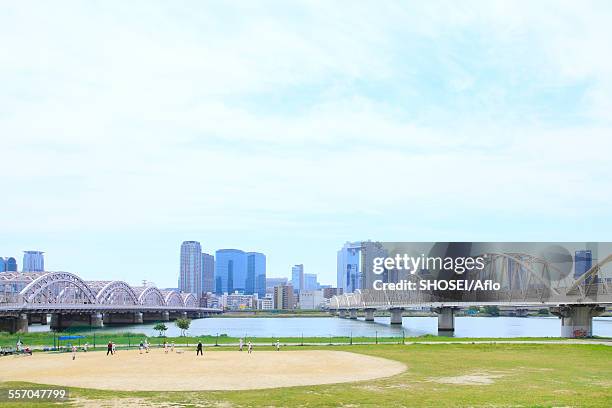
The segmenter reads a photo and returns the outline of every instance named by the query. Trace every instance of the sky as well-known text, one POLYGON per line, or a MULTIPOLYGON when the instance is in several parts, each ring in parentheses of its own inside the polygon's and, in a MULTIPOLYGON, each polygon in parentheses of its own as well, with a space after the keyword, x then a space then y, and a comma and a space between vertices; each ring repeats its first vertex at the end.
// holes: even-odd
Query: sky
POLYGON ((322 284, 335 284, 337 250, 347 241, 609 241, 612 228, 612 51, 612 6, 611 2, 513 1, 416 2, 372 1, 320 1, 48 2, 2 2, 0 16, 0 256, 16 256, 21 267, 22 250, 45 250, 46 269, 74 272, 86 279, 122 279, 134 284, 146 279, 162 287, 177 287, 180 243, 196 239, 209 254, 222 247, 265 252, 269 277, 289 276, 292 264, 304 263, 305 273, 317 273, 322 284))

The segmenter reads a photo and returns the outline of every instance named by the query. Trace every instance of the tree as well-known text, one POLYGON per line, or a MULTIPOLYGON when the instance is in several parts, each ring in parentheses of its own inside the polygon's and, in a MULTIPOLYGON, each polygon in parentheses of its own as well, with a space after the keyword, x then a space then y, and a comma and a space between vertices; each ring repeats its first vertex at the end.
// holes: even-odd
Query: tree
POLYGON ((181 329, 181 336, 186 336, 185 332, 189 329, 191 322, 191 320, 187 318, 180 318, 175 321, 176 326, 180 329, 181 329))
POLYGON ((159 332, 159 337, 162 337, 164 334, 168 329, 168 328, 164 323, 160 322, 154 325, 153 329, 159 332))
POLYGON ((485 313, 491 316, 499 316, 499 308, 496 306, 484 306, 484 308, 483 308, 485 313))

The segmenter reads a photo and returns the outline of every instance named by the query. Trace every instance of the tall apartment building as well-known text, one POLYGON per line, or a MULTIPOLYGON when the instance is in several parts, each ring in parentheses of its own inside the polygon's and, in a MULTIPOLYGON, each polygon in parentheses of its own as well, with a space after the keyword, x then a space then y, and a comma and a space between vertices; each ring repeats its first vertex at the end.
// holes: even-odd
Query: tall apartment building
POLYGON ((294 309, 295 301, 293 290, 293 287, 290 285, 284 285, 280 286, 276 286, 274 289, 274 297, 273 295, 274 303, 274 309, 280 309, 287 310, 294 309))
POLYGON ((201 296, 202 290, 202 254, 200 242, 195 241, 184 241, 181 246, 180 255, 180 271, 178 283, 179 290, 188 293, 192 293, 199 297, 201 296))

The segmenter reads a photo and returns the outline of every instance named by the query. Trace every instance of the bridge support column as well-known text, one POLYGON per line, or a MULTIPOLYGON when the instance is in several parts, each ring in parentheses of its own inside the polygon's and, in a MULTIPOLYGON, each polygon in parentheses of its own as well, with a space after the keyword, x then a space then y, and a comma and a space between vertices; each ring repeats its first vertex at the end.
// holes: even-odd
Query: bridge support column
POLYGON ((374 317, 375 309, 365 309, 365 321, 374 321, 374 317))
POLYGON ((94 327, 102 327, 103 323, 102 315, 99 313, 90 314, 86 313, 81 314, 77 313, 66 314, 56 313, 51 316, 50 328, 53 330, 59 330, 72 327, 85 327, 89 328, 94 327))
POLYGON ((341 318, 346 318, 346 312, 347 314, 346 310, 342 309, 340 310, 339 311, 338 316, 341 318))
POLYGON ((134 315, 134 323, 141 324, 144 322, 143 319, 143 313, 141 312, 135 312, 134 315))
POLYGON ((455 319, 454 313, 457 308, 455 307, 441 307, 433 309, 438 315, 438 331, 454 331, 455 319))
POLYGON ((27 314, 21 314, 14 316, 4 317, 0 318, 0 331, 6 331, 12 334, 15 333, 28 333, 28 318, 27 314))
POLYGON ((350 319, 357 319, 357 309, 351 309, 350 312, 350 319))
POLYGON ((47 315, 48 314, 45 313, 41 314, 32 314, 28 315, 28 318, 29 324, 39 324, 44 325, 48 324, 47 319, 47 315))
POLYGON ((592 336, 592 318, 601 314, 605 311, 605 308, 597 305, 562 305, 560 306, 551 308, 551 313, 560 317, 561 319, 561 337, 571 338, 590 337, 592 336))
POLYGON ((170 316, 168 311, 163 311, 161 314, 161 320, 165 322, 168 322, 170 320, 170 316))
POLYGON ((99 328, 103 327, 103 317, 101 313, 92 313, 90 317, 90 323, 91 327, 99 328))
POLYGON ((134 324, 143 323, 143 315, 141 312, 137 312, 133 313, 129 312, 127 313, 104 313, 103 318, 103 323, 106 325, 134 324))
POLYGON ((402 308, 391 308, 393 309, 389 309, 390 315, 391 313, 391 318, 390 323, 393 324, 397 324, 401 325, 402 323, 402 314, 404 309, 402 308))

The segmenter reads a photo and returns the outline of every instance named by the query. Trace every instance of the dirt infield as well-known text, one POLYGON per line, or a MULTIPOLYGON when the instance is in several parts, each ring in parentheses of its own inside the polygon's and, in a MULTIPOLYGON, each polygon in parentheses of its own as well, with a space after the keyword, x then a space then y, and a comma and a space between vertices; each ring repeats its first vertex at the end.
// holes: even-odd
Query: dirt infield
POLYGON ((387 377, 403 372, 407 366, 395 361, 348 352, 323 350, 301 351, 255 351, 251 354, 237 351, 206 351, 204 357, 196 357, 194 350, 187 350, 183 353, 171 352, 167 354, 157 348, 148 354, 139 354, 138 350, 120 351, 116 356, 106 356, 106 352, 79 352, 73 362, 70 353, 56 354, 37 353, 32 356, 16 356, 0 358, 0 381, 24 381, 45 384, 112 390, 139 391, 240 390, 349 382, 387 377))

